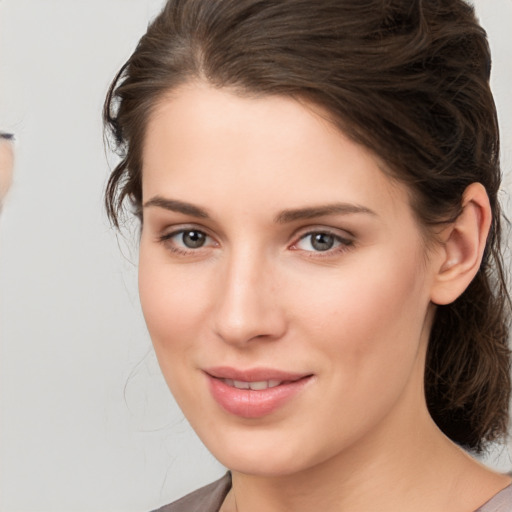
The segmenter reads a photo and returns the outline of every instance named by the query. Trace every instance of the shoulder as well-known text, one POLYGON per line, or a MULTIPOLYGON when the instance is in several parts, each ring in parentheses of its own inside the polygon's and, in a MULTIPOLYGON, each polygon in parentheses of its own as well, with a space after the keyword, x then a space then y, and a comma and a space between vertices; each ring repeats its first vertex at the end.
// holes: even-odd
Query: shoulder
POLYGON ((170 504, 164 506, 154 511, 155 512, 218 512, 218 511, 231 487, 231 476, 229 472, 220 479, 193 492, 170 504))
POLYGON ((492 498, 474 512, 512 512, 512 484, 507 487, 498 493, 492 498))

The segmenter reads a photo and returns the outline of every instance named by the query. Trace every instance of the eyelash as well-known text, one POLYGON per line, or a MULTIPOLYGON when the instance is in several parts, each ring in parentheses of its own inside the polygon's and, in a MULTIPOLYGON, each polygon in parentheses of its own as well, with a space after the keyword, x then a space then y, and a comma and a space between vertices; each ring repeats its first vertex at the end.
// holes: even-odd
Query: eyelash
MULTIPOLYGON (((312 229, 300 236, 297 241, 290 246, 290 249, 301 251, 311 258, 325 258, 332 257, 350 250, 354 245, 354 241, 348 238, 343 237, 336 233, 328 229, 322 228, 312 229), (315 250, 307 251, 309 250, 302 250, 296 246, 301 242, 315 235, 326 235, 333 238, 335 243, 339 244, 332 248, 326 249, 325 251, 315 250)), ((309 244, 313 244, 311 240, 309 244)))
MULTIPOLYGON (((354 245, 354 241, 350 239, 341 236, 328 229, 320 229, 309 230, 308 232, 301 234, 293 244, 289 246, 289 249, 302 252, 311 258, 324 258, 333 256, 350 250, 354 245), (317 250, 305 250, 297 247, 299 243, 315 235, 326 235, 334 239, 335 247, 326 249, 325 251, 317 250)), ((158 242, 162 243, 168 250, 175 254, 185 256, 189 256, 194 253, 198 253, 202 248, 208 248, 207 239, 213 240, 213 238, 202 230, 192 227, 184 227, 158 237, 158 242), (172 239, 180 235, 183 236, 186 232, 199 234, 205 237, 206 243, 196 248, 190 248, 186 249, 179 247, 172 243, 172 239)))
POLYGON ((202 249, 206 247, 203 245, 197 248, 190 248, 186 249, 179 247, 172 243, 173 238, 186 233, 195 233, 200 234, 204 236, 206 240, 213 239, 209 235, 202 230, 192 227, 186 227, 167 233, 159 237, 158 240, 161 243, 169 250, 173 253, 180 255, 187 256, 191 255, 193 253, 198 253, 202 249))

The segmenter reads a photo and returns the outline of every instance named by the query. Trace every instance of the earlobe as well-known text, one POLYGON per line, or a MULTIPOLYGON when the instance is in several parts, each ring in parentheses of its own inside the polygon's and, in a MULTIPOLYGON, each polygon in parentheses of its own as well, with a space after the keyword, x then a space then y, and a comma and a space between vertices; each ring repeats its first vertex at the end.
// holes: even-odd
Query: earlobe
POLYGON ((442 233, 442 247, 438 254, 440 263, 433 282, 431 293, 431 302, 441 305, 448 304, 456 300, 464 291, 471 282, 479 270, 491 224, 492 215, 488 196, 484 187, 479 183, 472 183, 464 192, 462 204, 462 211, 455 221, 448 226, 442 233))

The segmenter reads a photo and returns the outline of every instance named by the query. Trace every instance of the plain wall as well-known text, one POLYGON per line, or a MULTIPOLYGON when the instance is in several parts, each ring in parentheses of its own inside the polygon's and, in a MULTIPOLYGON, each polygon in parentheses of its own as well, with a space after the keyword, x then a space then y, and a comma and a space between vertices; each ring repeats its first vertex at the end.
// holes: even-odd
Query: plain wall
MULTIPOLYGON (((148 22, 162 4, 161 0, 0 0, 0 129, 17 133, 15 180, 0 221, 0 511, 9 512, 147 511, 223 474, 224 469, 209 455, 191 431, 171 397, 160 374, 140 312, 136 283, 136 240, 118 239, 107 223, 102 207, 102 192, 110 169, 102 143, 101 110, 105 92, 115 73, 134 48, 148 22)), ((502 132, 506 190, 503 197, 506 205, 512 185, 512 65, 512 0, 478 0, 476 6, 484 27, 488 30, 494 57, 493 84, 502 132)), ((510 471, 512 465, 506 451, 499 450, 487 459, 492 466, 510 471)))

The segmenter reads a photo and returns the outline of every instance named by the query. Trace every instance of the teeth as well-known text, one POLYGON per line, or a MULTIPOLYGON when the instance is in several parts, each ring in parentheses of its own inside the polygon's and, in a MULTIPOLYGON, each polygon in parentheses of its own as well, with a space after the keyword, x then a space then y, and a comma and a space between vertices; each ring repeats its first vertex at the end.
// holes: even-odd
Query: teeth
POLYGON ((250 382, 249 385, 250 389, 253 390, 263 390, 268 388, 268 381, 260 381, 256 382, 250 382))
POLYGON ((261 381, 250 382, 233 380, 231 379, 223 379, 223 382, 229 386, 244 390, 250 389, 253 390, 262 390, 275 387, 281 384, 282 381, 277 380, 261 381))

